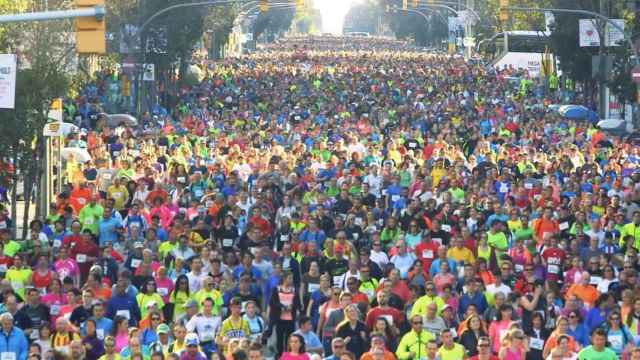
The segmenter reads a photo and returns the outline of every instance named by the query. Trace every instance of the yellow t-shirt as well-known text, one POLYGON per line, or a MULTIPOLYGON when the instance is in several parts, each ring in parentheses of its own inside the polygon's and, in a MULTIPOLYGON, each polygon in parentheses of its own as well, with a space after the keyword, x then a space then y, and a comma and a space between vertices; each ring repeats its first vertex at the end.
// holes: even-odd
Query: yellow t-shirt
POLYGON ((454 342, 452 349, 445 349, 444 345, 440 347, 437 353, 441 360, 457 360, 465 358, 465 350, 463 346, 454 342))
POLYGON ((114 199, 114 209, 118 210, 122 210, 124 207, 124 205, 128 199, 129 195, 128 191, 125 186, 122 185, 118 187, 113 185, 107 189, 107 193, 110 198, 114 199))
POLYGON ((249 337, 250 333, 250 329, 247 320, 240 318, 238 322, 234 322, 234 320, 230 317, 222 322, 220 333, 220 336, 225 337, 228 339, 239 338, 245 338, 249 337))
POLYGON ((468 248, 464 247, 460 248, 456 247, 451 247, 447 253, 447 257, 454 259, 458 263, 462 261, 466 264, 475 264, 475 258, 472 252, 468 248))

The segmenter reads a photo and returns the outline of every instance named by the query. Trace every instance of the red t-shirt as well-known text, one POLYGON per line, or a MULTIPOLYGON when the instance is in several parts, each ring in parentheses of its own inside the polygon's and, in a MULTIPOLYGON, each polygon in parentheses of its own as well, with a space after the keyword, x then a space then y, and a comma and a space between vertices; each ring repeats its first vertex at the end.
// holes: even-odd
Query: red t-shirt
POLYGON ((431 264, 437 255, 438 244, 432 241, 428 243, 421 242, 416 246, 415 251, 416 258, 420 259, 422 263, 424 269, 427 273, 429 271, 431 264))
POLYGON ((385 308, 377 307, 372 308, 367 314, 365 324, 370 331, 374 326, 377 319, 382 316, 386 318, 390 325, 394 325, 398 329, 403 321, 403 317, 402 313, 398 310, 394 308, 386 306, 385 308), (389 321, 390 318, 393 321, 389 321))
POLYGON ((547 265, 546 264, 547 276, 548 280, 555 281, 559 281, 560 277, 563 272, 563 264, 566 257, 566 253, 562 249, 558 248, 546 248, 541 255, 547 265))
POLYGON ((32 280, 34 287, 39 288, 44 288, 46 289, 50 283, 52 279, 52 275, 53 273, 49 270, 43 275, 40 274, 38 270, 34 271, 32 276, 32 280))

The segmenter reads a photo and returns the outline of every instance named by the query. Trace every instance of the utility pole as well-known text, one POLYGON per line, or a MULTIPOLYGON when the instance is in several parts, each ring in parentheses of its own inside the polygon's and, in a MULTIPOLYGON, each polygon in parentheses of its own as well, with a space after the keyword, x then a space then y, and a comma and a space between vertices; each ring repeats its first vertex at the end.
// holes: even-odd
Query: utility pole
MULTIPOLYGON (((599 99, 598 106, 600 119, 603 119, 607 117, 608 113, 608 107, 609 99, 608 88, 606 84, 607 78, 607 66, 606 31, 608 23, 600 19, 598 21, 600 31, 599 32, 600 41, 599 50, 599 99)), ((599 13, 608 18, 608 0, 599 0, 599 13)))

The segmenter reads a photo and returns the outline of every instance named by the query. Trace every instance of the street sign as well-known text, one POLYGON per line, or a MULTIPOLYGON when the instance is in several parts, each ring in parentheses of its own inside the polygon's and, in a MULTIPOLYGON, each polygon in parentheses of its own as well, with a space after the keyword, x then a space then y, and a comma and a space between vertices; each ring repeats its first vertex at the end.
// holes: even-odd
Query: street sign
POLYGON ((63 134, 62 124, 59 122, 50 122, 45 125, 43 129, 43 136, 48 137, 53 137, 62 136, 63 134))
POLYGON ((474 47, 476 43, 476 39, 473 37, 466 37, 463 39, 463 43, 465 47, 474 47))
POLYGON ((579 39, 580 47, 600 46, 600 40, 598 31, 597 27, 597 23, 595 19, 579 19, 579 39))
POLYGON ((14 54, 0 54, 0 108, 11 109, 15 109, 16 71, 17 73, 17 56, 14 54))
POLYGON ((145 81, 154 81, 155 79, 155 65, 153 64, 144 64, 143 79, 145 81))
POLYGON ((637 66, 632 70, 631 75, 632 81, 638 84, 640 84, 640 66, 637 66))

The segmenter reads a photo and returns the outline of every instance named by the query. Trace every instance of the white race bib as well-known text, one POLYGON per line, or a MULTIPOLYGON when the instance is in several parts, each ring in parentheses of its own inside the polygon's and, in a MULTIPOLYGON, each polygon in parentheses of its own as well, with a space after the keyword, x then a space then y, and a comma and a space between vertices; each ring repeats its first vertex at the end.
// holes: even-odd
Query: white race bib
POLYGON ((442 239, 440 238, 433 238, 432 240, 436 243, 440 245, 442 245, 442 239))
POLYGON ((285 234, 281 235, 280 236, 280 240, 283 242, 287 242, 289 240, 289 236, 287 235, 283 235, 285 234))
POLYGON ((184 177, 178 177, 177 180, 179 183, 184 183, 186 182, 186 178, 184 177))
POLYGON ((363 219, 359 217, 358 217, 354 219, 354 224, 358 226, 361 226, 363 223, 363 219))
POLYGON ((85 219, 84 220, 84 225, 93 225, 94 221, 93 217, 89 217, 85 219))
POLYGON ((548 271, 549 273, 558 274, 559 272, 559 266, 557 265, 548 265, 548 271))
POLYGON ((515 264, 515 271, 518 272, 522 272, 524 268, 523 265, 519 264, 515 264))
POLYGON ((451 231, 451 226, 446 224, 444 224, 441 226, 442 230, 443 230, 450 233, 451 231))
POLYGON ((530 348, 533 349, 538 350, 542 350, 544 347, 544 340, 542 339, 534 338, 530 338, 529 345, 530 348))
POLYGON ((354 239, 354 240, 358 240, 359 238, 359 233, 353 233, 352 235, 354 239))
POLYGON ((8 268, 7 269, 7 264, 0 264, 0 272, 4 273, 7 272, 8 268))
POLYGON ((13 352, 4 352, 0 353, 0 360, 16 360, 16 354, 13 352))
POLYGON ((593 285, 598 285, 602 280, 602 278, 600 277, 595 276, 591 276, 590 280, 590 284, 593 285))
POLYGON ((128 310, 117 310, 116 315, 117 316, 121 316, 127 319, 130 319, 130 311, 128 310))
POLYGON ((96 329, 96 333, 97 337, 99 340, 103 340, 104 338, 104 329, 96 329))
POLYGON ((132 259, 131 264, 132 267, 137 269, 140 265, 141 264, 141 260, 137 259, 132 259))
POLYGON ((568 222, 563 222, 559 224, 559 228, 561 231, 564 230, 569 229, 569 225, 568 222))
POLYGON ((20 282, 11 282, 11 285, 14 290, 23 288, 25 286, 20 282))
POLYGON ((57 316, 55 315, 59 315, 60 311, 60 306, 57 304, 52 304, 50 310, 50 315, 57 316))
POLYGON ((381 315, 379 316, 383 318, 390 324, 388 325, 392 325, 394 324, 392 315, 391 315, 385 314, 387 315, 381 315))
POLYGON ((391 198, 392 202, 396 202, 400 200, 400 195, 392 195, 391 198))
POLYGON ((84 254, 78 254, 77 253, 76 258, 77 263, 85 263, 87 259, 87 256, 84 254))
POLYGON ((108 180, 107 181, 112 179, 112 174, 110 173, 104 173, 103 176, 102 176, 104 180, 108 180))
POLYGON ((434 256, 434 254, 432 250, 423 250, 422 253, 422 257, 428 259, 432 259, 434 256))
POLYGON ((61 240, 57 239, 56 238, 53 242, 53 247, 56 248, 57 248, 61 247, 62 243, 61 240))
POLYGON ((310 283, 308 285, 308 291, 309 293, 313 293, 317 290, 320 289, 320 284, 316 284, 310 283))
POLYGON ((223 239, 223 242, 222 243, 224 247, 232 247, 233 245, 233 239, 223 239))
POLYGON ((162 296, 167 296, 168 294, 168 288, 158 287, 157 290, 158 294, 162 296))
POLYGON ((30 335, 30 339, 33 340, 38 340, 39 338, 39 331, 37 329, 33 329, 30 335))
POLYGON ((507 193, 508 191, 508 185, 503 183, 500 185, 499 192, 502 193, 507 193))
POLYGON ((524 186, 524 188, 529 190, 533 189, 533 184, 531 183, 525 183, 524 186))

